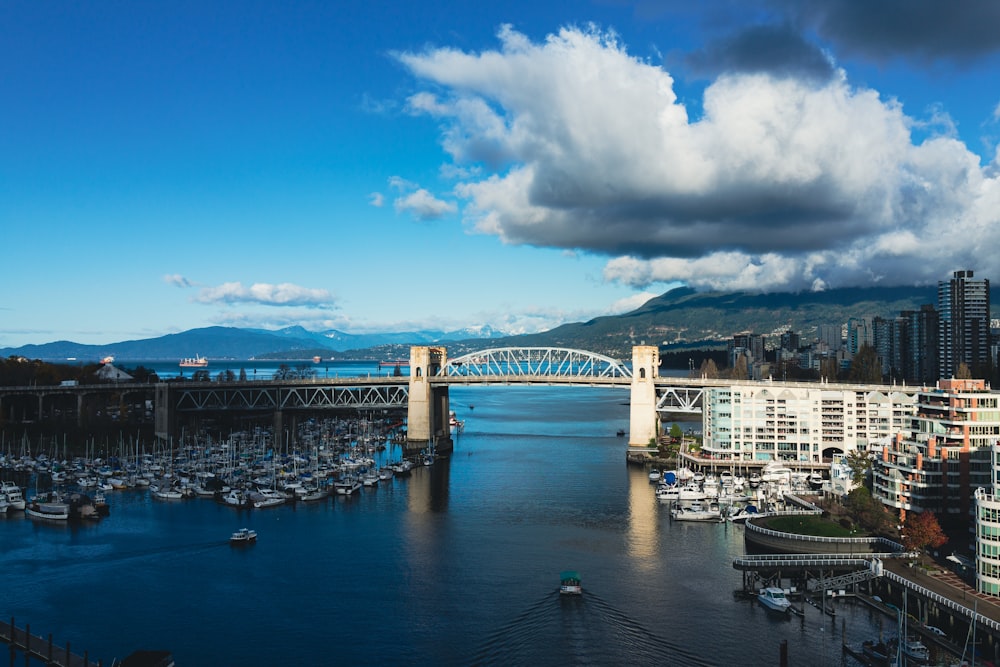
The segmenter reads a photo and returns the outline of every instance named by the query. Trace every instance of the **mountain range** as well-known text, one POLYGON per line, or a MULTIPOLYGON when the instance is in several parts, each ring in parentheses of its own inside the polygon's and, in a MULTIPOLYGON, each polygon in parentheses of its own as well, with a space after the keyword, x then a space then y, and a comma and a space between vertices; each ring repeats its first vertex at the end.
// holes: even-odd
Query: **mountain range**
POLYGON ((312 332, 298 326, 274 330, 215 327, 200 328, 149 339, 124 341, 103 345, 87 345, 65 341, 0 349, 0 357, 16 355, 43 360, 98 359, 108 356, 134 361, 171 359, 198 355, 218 359, 305 359, 318 355, 327 358, 364 358, 385 359, 408 358, 408 346, 446 344, 451 356, 489 346, 546 346, 579 348, 627 359, 633 345, 642 344, 671 347, 717 347, 734 334, 745 331, 764 334, 778 333, 790 329, 801 334, 804 342, 823 324, 842 326, 850 317, 896 317, 903 310, 918 310, 920 305, 936 302, 935 287, 881 287, 832 289, 820 292, 780 293, 763 294, 747 292, 698 292, 682 286, 654 298, 629 313, 595 318, 586 322, 565 324, 545 332, 512 336, 487 326, 455 331, 424 331, 372 334, 351 334, 335 330, 312 332))

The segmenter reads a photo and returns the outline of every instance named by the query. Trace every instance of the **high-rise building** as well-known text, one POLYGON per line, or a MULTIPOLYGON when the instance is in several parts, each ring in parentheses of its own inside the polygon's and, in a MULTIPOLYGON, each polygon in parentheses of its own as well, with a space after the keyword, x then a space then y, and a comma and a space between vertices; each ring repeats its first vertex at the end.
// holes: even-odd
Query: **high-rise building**
POLYGON ((982 376, 988 368, 990 331, 990 308, 989 281, 985 279, 974 280, 973 270, 955 271, 949 282, 940 281, 938 286, 939 337, 938 344, 939 374, 945 378, 954 377, 960 365, 964 362, 973 374, 982 376))
POLYGON ((923 304, 918 311, 901 311, 900 316, 901 330, 900 337, 899 359, 902 375, 906 381, 933 384, 940 378, 937 350, 939 349, 939 315, 932 304, 923 304))

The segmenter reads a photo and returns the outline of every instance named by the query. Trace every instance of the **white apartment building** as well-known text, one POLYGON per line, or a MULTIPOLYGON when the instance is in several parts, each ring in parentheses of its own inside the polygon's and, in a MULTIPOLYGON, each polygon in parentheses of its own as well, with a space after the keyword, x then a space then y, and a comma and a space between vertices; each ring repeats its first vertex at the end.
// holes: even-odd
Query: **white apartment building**
POLYGON ((835 454, 846 454, 855 450, 867 451, 880 448, 899 430, 908 427, 915 411, 917 388, 862 385, 777 382, 736 382, 727 386, 705 388, 703 398, 703 456, 716 460, 765 462, 774 460, 804 464, 828 464, 835 454))

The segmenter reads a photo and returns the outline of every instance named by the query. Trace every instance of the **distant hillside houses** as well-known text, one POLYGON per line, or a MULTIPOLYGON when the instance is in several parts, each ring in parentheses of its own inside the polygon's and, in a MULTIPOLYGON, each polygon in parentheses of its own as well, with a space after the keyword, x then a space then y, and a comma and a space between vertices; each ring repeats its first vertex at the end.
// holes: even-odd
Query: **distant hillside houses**
POLYGON ((874 351, 878 371, 887 382, 931 385, 941 378, 954 378, 964 366, 974 378, 992 379, 997 363, 1000 322, 990 319, 989 279, 975 278, 973 270, 955 271, 951 280, 938 282, 937 304, 922 304, 919 309, 902 311, 895 317, 855 317, 840 325, 820 325, 809 339, 803 334, 790 330, 769 335, 742 332, 734 335, 727 345, 728 366, 739 374, 734 379, 791 379, 803 377, 802 371, 828 378, 836 378, 850 369, 856 357, 867 347, 874 351))

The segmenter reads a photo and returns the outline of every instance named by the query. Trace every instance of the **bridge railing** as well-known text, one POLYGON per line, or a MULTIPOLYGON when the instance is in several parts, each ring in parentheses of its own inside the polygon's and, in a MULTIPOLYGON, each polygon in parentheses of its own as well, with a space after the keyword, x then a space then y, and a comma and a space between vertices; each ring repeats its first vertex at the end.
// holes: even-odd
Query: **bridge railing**
POLYGON ((541 347, 506 347, 485 350, 450 359, 440 370, 439 375, 451 377, 472 376, 490 377, 569 378, 632 378, 631 369, 618 360, 591 352, 565 348, 541 347))

